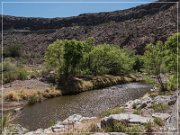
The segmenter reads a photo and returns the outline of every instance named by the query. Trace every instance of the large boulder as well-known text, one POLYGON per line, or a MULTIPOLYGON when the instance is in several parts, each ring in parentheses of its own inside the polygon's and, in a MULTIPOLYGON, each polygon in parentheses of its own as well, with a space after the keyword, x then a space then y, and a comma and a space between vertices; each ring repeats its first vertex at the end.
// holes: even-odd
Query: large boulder
POLYGON ((80 122, 82 117, 82 116, 78 114, 74 114, 70 116, 62 122, 64 123, 62 124, 66 124, 64 125, 69 124, 73 124, 77 122, 80 122))
POLYGON ((101 121, 101 127, 105 127, 110 124, 109 123, 109 122, 116 121, 122 122, 125 121, 129 123, 136 124, 141 124, 150 123, 148 122, 153 123, 153 118, 140 116, 141 115, 131 114, 126 113, 122 113, 120 114, 113 114, 107 117, 102 118, 101 121))
POLYGON ((153 112, 152 117, 156 118, 160 118, 162 120, 166 120, 171 116, 167 113, 154 113, 153 112))

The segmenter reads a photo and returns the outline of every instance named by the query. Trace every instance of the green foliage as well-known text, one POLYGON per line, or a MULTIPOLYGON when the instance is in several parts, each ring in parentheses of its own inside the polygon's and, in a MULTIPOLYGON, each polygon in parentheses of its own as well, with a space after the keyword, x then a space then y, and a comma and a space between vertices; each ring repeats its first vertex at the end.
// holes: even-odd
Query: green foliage
POLYGON ((33 105, 34 104, 42 101, 42 97, 37 95, 32 95, 34 96, 30 96, 28 100, 28 105, 33 105))
POLYGON ((130 135, 141 135, 142 133, 142 128, 138 125, 133 125, 135 126, 129 127, 126 129, 126 133, 128 133, 130 135))
POLYGON ((116 114, 125 112, 125 110, 124 109, 119 107, 114 107, 116 108, 111 108, 102 112, 100 115, 100 117, 104 117, 108 116, 112 114, 116 114))
POLYGON ((105 129, 106 132, 126 132, 127 124, 128 123, 124 122, 112 121, 111 124, 108 125, 105 129))
POLYGON ((52 69, 56 71, 56 72, 60 72, 61 73, 64 67, 64 41, 62 40, 56 40, 56 41, 49 45, 45 54, 45 67, 46 65, 47 69, 52 70, 52 69))
POLYGON ((158 81, 158 82, 160 85, 162 91, 165 91, 166 89, 162 81, 161 74, 165 72, 165 65, 164 58, 163 58, 165 54, 164 53, 165 50, 163 49, 165 48, 163 42, 159 41, 154 45, 155 44, 149 44, 146 46, 146 50, 143 57, 144 61, 144 68, 146 72, 150 74, 155 75, 158 81))
POLYGON ((146 50, 143 57, 144 61, 144 65, 145 69, 146 72, 154 75, 158 75, 163 72, 163 64, 164 58, 163 60, 164 52, 164 47, 163 42, 159 41, 154 45, 155 44, 149 44, 146 46, 146 50))
POLYGON ((77 70, 78 64, 80 64, 80 62, 83 57, 83 51, 84 47, 83 49, 84 44, 83 42, 74 40, 66 40, 64 44, 64 53, 65 69, 64 67, 65 74, 69 74, 67 75, 71 74, 74 75, 76 70, 77 70))
POLYGON ((21 68, 20 68, 16 71, 17 75, 17 79, 20 80, 26 80, 28 77, 28 73, 25 69, 21 68))
POLYGON ((16 57, 20 57, 22 52, 21 49, 22 51, 22 45, 15 43, 11 44, 7 47, 5 49, 4 47, 4 52, 3 53, 4 57, 14 57, 12 58, 16 57))
POLYGON ((168 104, 164 103, 154 103, 152 104, 152 108, 153 108, 155 112, 163 112, 169 108, 168 104))
POLYGON ((140 115, 141 113, 141 111, 139 110, 134 110, 133 114, 135 114, 140 115))
POLYGON ((163 119, 158 118, 154 118, 154 123, 155 123, 160 126, 163 126, 164 124, 162 120, 163 119))
POLYGON ((103 74, 119 74, 126 73, 132 70, 133 69, 134 59, 132 53, 129 53, 127 50, 121 49, 118 47, 112 46, 105 44, 101 45, 93 46, 94 42, 93 38, 88 38, 88 39, 84 41, 70 40, 58 40, 53 43, 49 45, 45 54, 45 64, 48 70, 49 69, 53 70, 59 75, 64 75, 68 76, 70 75, 74 76, 76 75, 103 74))
POLYGON ((2 117, 0 117, 0 122, 1 120, 0 125, 0 133, 2 133, 5 127, 6 128, 7 128, 11 122, 15 119, 16 116, 15 116, 10 113, 6 113, 5 115, 4 113, 2 117))
MULTIPOLYGON (((17 65, 17 61, 13 60, 15 59, 6 58, 1 64, 0 62, 1 67, 3 64, 3 71, 1 72, 1 76, 3 72, 3 83, 7 83, 11 82, 15 80, 23 80, 27 79, 28 75, 27 71, 23 68, 22 67, 18 67, 17 65)), ((2 84, 2 79, 1 82, 2 84)))
POLYGON ((166 42, 165 43, 165 49, 166 47, 165 55, 164 59, 165 59, 166 68, 169 72, 171 74, 169 80, 168 87, 172 90, 173 90, 177 88, 177 84, 180 83, 180 76, 179 77, 178 69, 176 68, 180 67, 180 63, 178 62, 180 58, 180 52, 178 50, 180 47, 180 33, 176 33, 174 34, 168 38, 166 42), (179 82, 177 82, 178 80, 179 82))
POLYGON ((99 74, 114 74, 127 73, 127 72, 132 70, 132 67, 134 63, 134 59, 132 58, 130 58, 129 54, 124 50, 119 48, 119 47, 112 46, 105 44, 101 45, 99 45, 93 48, 93 50, 89 53, 91 60, 90 59, 91 66, 90 71, 91 69, 92 73, 99 74))
POLYGON ((180 65, 179 63, 178 62, 179 57, 180 59, 180 53, 177 51, 180 46, 180 42, 178 45, 177 43, 180 41, 177 40, 180 40, 180 33, 175 33, 166 40, 165 43, 159 41, 154 45, 155 44, 150 44, 146 46, 146 50, 144 56, 143 55, 144 63, 144 68, 146 72, 150 74, 155 75, 161 87, 162 92, 163 91, 167 90, 167 88, 172 90, 177 88, 177 84, 178 84, 177 80, 180 80, 179 74, 177 73, 177 69, 180 65), (167 86, 164 85, 160 75, 164 73, 167 73, 169 76, 167 86))
POLYGON ((78 69, 78 65, 80 64, 82 57, 83 59, 83 55, 84 45, 85 43, 80 41, 74 40, 58 40, 53 43, 49 45, 45 54, 45 64, 48 69, 53 69, 59 75, 64 74, 68 75, 71 74, 75 74, 75 73, 78 69))
POLYGON ((140 72, 141 72, 141 71, 143 67, 144 62, 142 56, 138 55, 135 55, 135 61, 133 67, 134 70, 140 72))

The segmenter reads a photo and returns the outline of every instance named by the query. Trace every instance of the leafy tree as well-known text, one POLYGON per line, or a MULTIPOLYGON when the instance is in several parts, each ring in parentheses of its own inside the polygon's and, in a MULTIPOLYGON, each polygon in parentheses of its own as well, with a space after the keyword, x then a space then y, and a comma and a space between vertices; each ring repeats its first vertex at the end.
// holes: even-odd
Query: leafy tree
POLYGON ((166 68, 170 74, 169 83, 171 89, 175 89, 176 88, 178 83, 177 82, 178 80, 180 84, 180 77, 178 73, 178 67, 180 67, 180 63, 178 61, 180 58, 180 52, 178 50, 180 46, 180 33, 177 33, 173 34, 173 35, 169 37, 165 43, 165 50, 166 48, 165 54, 165 58, 164 56, 166 68))
POLYGON ((45 65, 48 69, 49 70, 55 70, 55 72, 59 74, 63 73, 64 67, 64 41, 62 40, 56 40, 56 41, 49 45, 46 51, 45 55, 44 59, 45 57, 45 65))
POLYGON ((84 42, 73 40, 65 40, 64 43, 64 60, 65 68, 64 70, 66 75, 72 74, 73 75, 74 75, 76 71, 79 64, 80 64, 81 60, 83 57, 83 50, 84 42))
POLYGON ((91 61, 91 69, 90 69, 93 73, 98 74, 114 74, 125 73, 131 70, 132 70, 132 66, 134 62, 133 58, 130 58, 129 54, 124 50, 119 48, 119 47, 112 46, 105 44, 101 44, 103 45, 99 45, 93 48, 89 55, 90 55, 91 61))
POLYGON ((67 75, 67 76, 71 74, 74 75, 77 70, 77 68, 80 63, 83 56, 83 50, 84 42, 73 40, 58 40, 53 43, 49 45, 45 54, 45 63, 46 67, 51 70, 55 70, 55 71, 58 75, 63 74, 67 75))
POLYGON ((141 72, 141 71, 143 67, 143 61, 142 56, 138 55, 133 56, 135 57, 135 62, 133 66, 133 69, 136 71, 141 72))
POLYGON ((144 67, 146 72, 155 76, 156 76, 157 80, 160 85, 162 91, 166 90, 165 86, 164 85, 161 77, 161 73, 163 73, 165 69, 164 62, 164 46, 163 42, 159 41, 154 45, 155 44, 148 44, 145 49, 145 52, 143 57, 144 61, 144 67))

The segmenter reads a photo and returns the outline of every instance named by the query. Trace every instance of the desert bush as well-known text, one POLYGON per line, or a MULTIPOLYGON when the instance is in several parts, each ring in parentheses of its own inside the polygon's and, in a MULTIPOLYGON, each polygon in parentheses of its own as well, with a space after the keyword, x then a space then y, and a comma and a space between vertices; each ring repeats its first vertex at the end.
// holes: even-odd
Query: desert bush
POLYGON ((0 125, 0 133, 2 133, 5 127, 6 129, 12 121, 16 118, 16 115, 12 115, 11 113, 6 113, 8 114, 3 114, 2 118, 1 116, 0 118, 0 122, 1 120, 0 125))
POLYGON ((25 69, 21 68, 19 68, 19 70, 18 68, 16 72, 17 74, 17 79, 20 80, 26 80, 28 77, 28 73, 25 69))
POLYGON ((136 125, 126 128, 126 133, 128 133, 130 135, 141 135, 143 133, 142 129, 139 125, 136 125))
POLYGON ((154 123, 155 123, 160 126, 163 126, 164 124, 163 120, 159 118, 154 118, 154 123))
POLYGON ((5 94, 4 98, 6 99, 4 100, 13 101, 19 101, 20 99, 20 98, 17 92, 13 91, 8 92, 7 94, 5 94))
POLYGON ((30 96, 28 99, 28 105, 33 105, 34 104, 42 101, 42 97, 41 96, 33 95, 34 96, 30 96))
POLYGON ((5 57, 10 57, 15 58, 16 56, 16 58, 21 56, 22 54, 22 50, 23 46, 21 44, 15 43, 11 43, 10 45, 4 48, 3 55, 5 57))
POLYGON ((124 109, 119 107, 114 107, 116 108, 113 108, 106 110, 102 112, 101 111, 100 117, 103 117, 108 116, 112 114, 116 114, 125 112, 125 110, 124 109))
POLYGON ((133 114, 135 114, 140 115, 141 113, 141 111, 139 110, 134 110, 133 114))
POLYGON ((155 112, 163 112, 169 108, 169 107, 167 103, 154 103, 152 104, 152 108, 153 108, 155 112))
POLYGON ((113 121, 112 123, 108 125, 109 126, 105 128, 105 131, 108 132, 126 132, 127 128, 127 124, 123 122, 113 121))
POLYGON ((130 55, 124 50, 119 48, 119 47, 112 46, 105 44, 101 44, 103 45, 98 45, 92 49, 92 50, 89 54, 91 59, 90 60, 91 65, 91 69, 90 69, 92 73, 97 74, 119 74, 126 73, 132 70, 134 62, 134 59, 130 57, 130 55))

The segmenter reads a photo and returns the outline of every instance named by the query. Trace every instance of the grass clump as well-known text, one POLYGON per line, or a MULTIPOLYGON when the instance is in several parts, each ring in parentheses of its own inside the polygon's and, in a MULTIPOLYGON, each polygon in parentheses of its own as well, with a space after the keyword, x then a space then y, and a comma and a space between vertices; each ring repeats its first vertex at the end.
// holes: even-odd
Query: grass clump
POLYGON ((16 116, 11 114, 12 113, 6 113, 8 114, 4 114, 1 118, 0 116, 0 122, 1 120, 0 125, 0 132, 2 133, 5 127, 6 129, 12 121, 16 118, 16 116))
POLYGON ((109 124, 106 128, 105 126, 105 131, 108 132, 126 132, 127 128, 127 126, 128 126, 126 122, 122 122, 115 121, 111 122, 111 124, 109 124))
POLYGON ((136 125, 126 128, 126 133, 128 133, 130 135, 138 135, 142 134, 141 131, 142 133, 142 129, 139 125, 136 125))
POLYGON ((133 114, 135 114, 140 115, 141 113, 141 111, 139 110, 134 110, 133 114))
POLYGON ((113 108, 103 111, 100 115, 100 117, 104 117, 108 116, 112 114, 116 114, 125 112, 124 108, 116 107, 114 108, 113 108))
POLYGON ((144 125, 146 132, 151 133, 153 132, 153 126, 151 122, 147 123, 144 124, 144 125))
POLYGON ((28 101, 28 104, 33 104, 37 102, 39 102, 45 98, 51 98, 56 97, 61 95, 61 92, 58 90, 52 88, 52 89, 45 90, 31 89, 33 90, 25 89, 17 90, 8 92, 4 95, 4 99, 8 101, 21 101, 25 100, 28 101))
POLYGON ((154 103, 152 104, 152 108, 153 108, 155 112, 163 112, 169 108, 168 104, 164 103, 154 103))
POLYGON ((124 132, 129 134, 130 135, 139 135, 141 131, 142 132, 143 132, 142 127, 139 125, 130 125, 126 122, 128 121, 120 121, 122 122, 118 121, 112 121, 111 123, 107 125, 108 126, 104 128, 105 132, 124 132))
POLYGON ((28 101, 28 105, 33 105, 34 104, 42 101, 42 97, 40 96, 32 96, 30 97, 29 97, 28 101))
POLYGON ((160 126, 163 126, 164 124, 163 120, 159 118, 154 118, 154 123, 155 123, 160 126))

